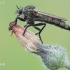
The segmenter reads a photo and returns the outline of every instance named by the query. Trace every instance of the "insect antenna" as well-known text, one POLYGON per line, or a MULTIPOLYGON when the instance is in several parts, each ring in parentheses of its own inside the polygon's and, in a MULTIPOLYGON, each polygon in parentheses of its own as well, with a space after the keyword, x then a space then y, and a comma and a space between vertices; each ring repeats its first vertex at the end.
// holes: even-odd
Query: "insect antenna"
POLYGON ((16 4, 17 9, 19 9, 19 8, 16 4))

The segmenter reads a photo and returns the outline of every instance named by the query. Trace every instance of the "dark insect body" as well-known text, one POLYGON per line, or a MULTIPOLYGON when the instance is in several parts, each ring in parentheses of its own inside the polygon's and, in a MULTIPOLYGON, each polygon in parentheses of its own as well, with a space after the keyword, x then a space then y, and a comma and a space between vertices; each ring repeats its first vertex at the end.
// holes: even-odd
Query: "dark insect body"
POLYGON ((24 35, 27 28, 31 26, 38 30, 40 32, 36 33, 36 35, 39 34, 39 37, 42 43, 44 42, 42 40, 40 34, 46 25, 46 23, 54 25, 67 30, 70 30, 70 26, 69 25, 65 23, 66 19, 61 17, 56 16, 51 14, 45 13, 38 11, 37 11, 35 6, 26 6, 25 8, 21 7, 20 8, 16 7, 18 8, 17 12, 17 16, 15 20, 15 24, 16 24, 18 19, 24 22, 26 22, 26 25, 23 27, 25 27, 25 31, 23 32, 23 36, 24 35), (41 23, 35 23, 35 21, 39 21, 41 23), (43 26, 40 30, 39 26, 43 26))

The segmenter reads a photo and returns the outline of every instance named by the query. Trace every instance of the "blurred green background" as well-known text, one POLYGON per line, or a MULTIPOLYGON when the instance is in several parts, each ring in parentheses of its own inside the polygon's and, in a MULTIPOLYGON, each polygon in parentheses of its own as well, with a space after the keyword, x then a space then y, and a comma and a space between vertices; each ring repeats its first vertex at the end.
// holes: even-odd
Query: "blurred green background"
MULTIPOLYGON (((50 70, 44 67, 42 62, 41 62, 40 58, 35 55, 32 54, 25 51, 23 48, 18 42, 14 34, 11 38, 9 30, 7 28, 10 22, 14 20, 16 15, 15 12, 17 10, 16 5, 20 6, 18 7, 22 6, 24 7, 28 5, 33 5, 37 7, 39 11, 45 12, 59 16, 66 18, 68 21, 65 22, 70 25, 70 0, 0 0, 0 70, 50 70)), ((70 32, 66 30, 61 29, 52 25, 47 24, 47 25, 41 34, 42 38, 44 43, 51 45, 60 45, 64 47, 65 48, 66 48, 68 54, 69 60, 70 58, 70 32)), ((20 21, 18 21, 19 24, 23 26, 24 24, 25 26, 25 21, 24 23, 20 21)), ((31 30, 34 32, 36 32, 36 30, 35 29, 31 27, 31 28, 28 29, 31 30)), ((62 69, 58 69, 61 70, 67 70, 64 68, 60 68, 62 69)))

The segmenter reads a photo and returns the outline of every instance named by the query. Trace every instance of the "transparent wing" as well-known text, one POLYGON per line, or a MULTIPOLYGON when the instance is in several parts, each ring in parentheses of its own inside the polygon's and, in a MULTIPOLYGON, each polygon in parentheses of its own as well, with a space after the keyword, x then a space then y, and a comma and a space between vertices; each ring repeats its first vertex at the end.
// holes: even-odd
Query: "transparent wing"
POLYGON ((59 19, 63 21, 67 21, 67 19, 54 15, 47 13, 42 12, 38 11, 36 13, 37 16, 42 16, 43 18, 43 16, 47 17, 51 17, 57 19, 59 19))

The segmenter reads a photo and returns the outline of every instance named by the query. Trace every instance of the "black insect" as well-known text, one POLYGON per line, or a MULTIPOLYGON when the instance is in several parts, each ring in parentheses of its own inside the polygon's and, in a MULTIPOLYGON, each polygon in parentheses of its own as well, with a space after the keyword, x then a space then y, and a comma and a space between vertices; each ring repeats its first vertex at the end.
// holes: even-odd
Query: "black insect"
POLYGON ((65 23, 66 19, 64 18, 53 15, 46 13, 45 13, 38 11, 37 10, 35 6, 26 6, 25 8, 21 7, 20 8, 16 7, 18 8, 17 12, 17 16, 15 20, 15 24, 16 24, 18 19, 24 22, 26 21, 26 25, 25 26, 24 25, 25 29, 23 33, 23 35, 24 35, 27 28, 31 26, 38 30, 40 32, 36 33, 36 35, 39 34, 39 37, 42 43, 44 42, 42 40, 40 34, 46 25, 46 23, 54 25, 67 30, 70 30, 70 26, 65 23), (39 21, 41 23, 35 23, 35 21, 39 21), (44 26, 41 28, 39 28, 39 26, 44 26))

